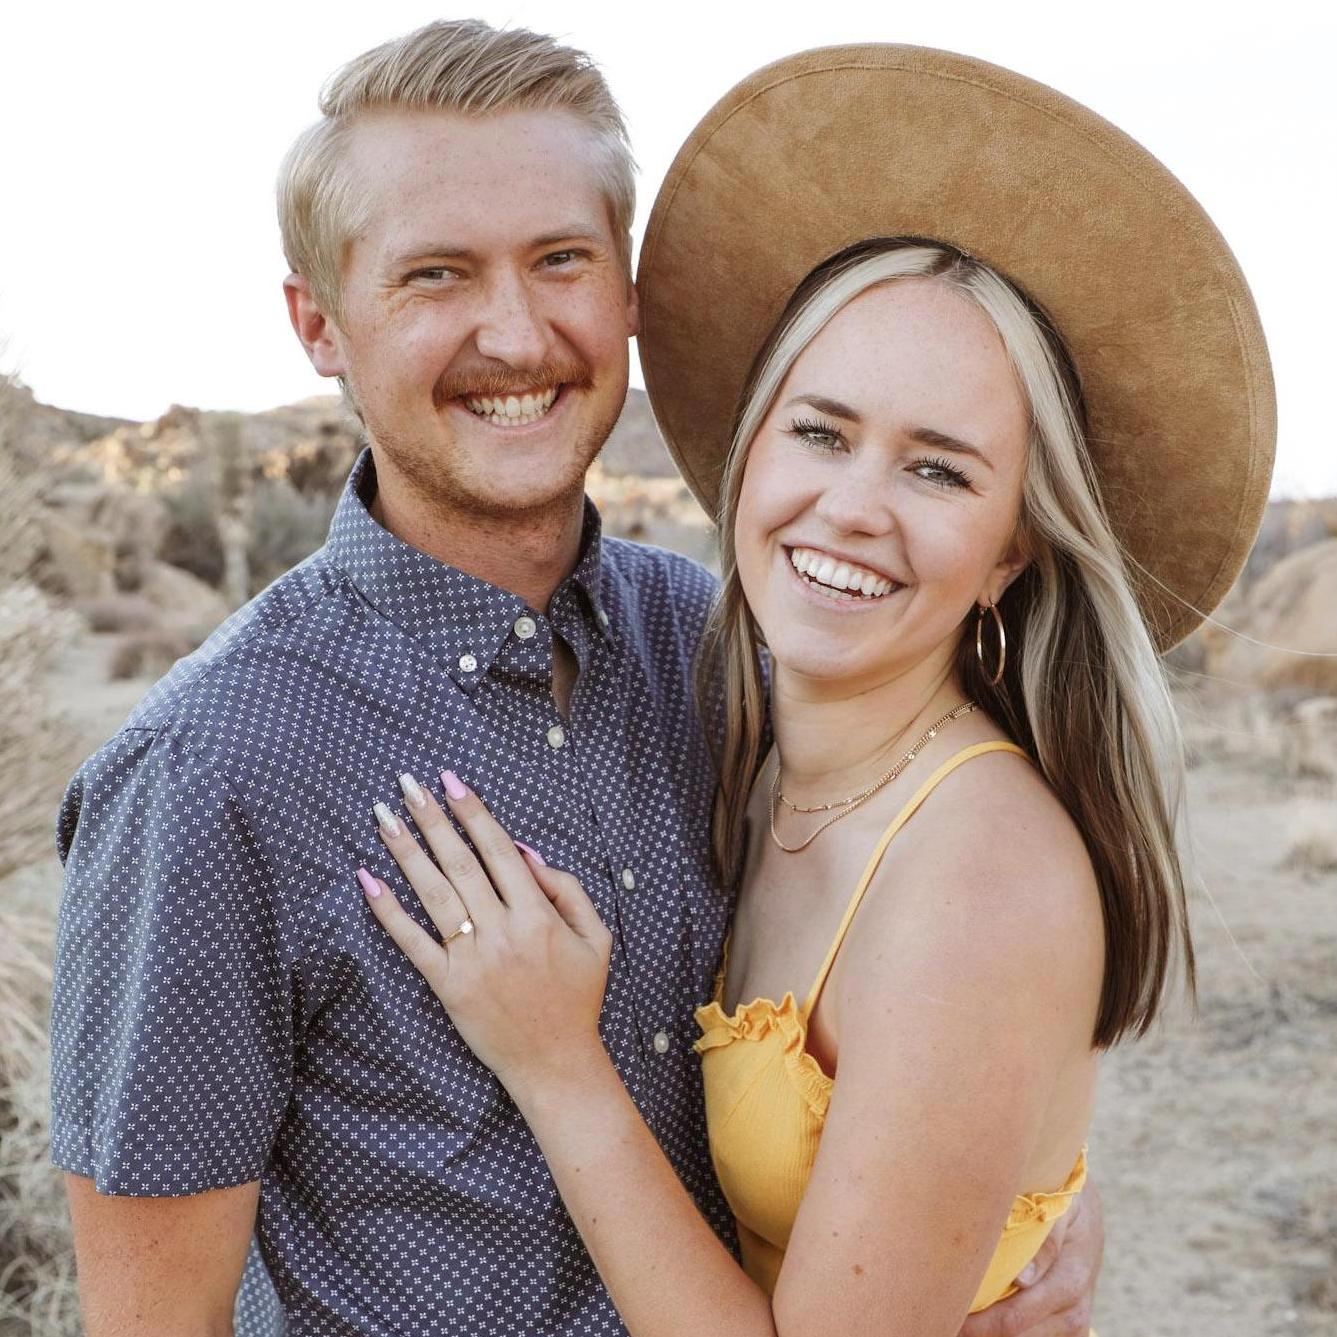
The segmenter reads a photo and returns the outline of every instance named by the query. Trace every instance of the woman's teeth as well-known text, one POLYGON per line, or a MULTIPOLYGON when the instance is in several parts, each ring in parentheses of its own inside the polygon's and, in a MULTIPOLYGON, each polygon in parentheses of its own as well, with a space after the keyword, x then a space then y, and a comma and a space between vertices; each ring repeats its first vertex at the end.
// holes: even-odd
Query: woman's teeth
POLYGON ((494 425, 510 426, 531 423, 542 417, 550 409, 558 394, 559 387, 553 387, 543 392, 492 398, 488 397, 466 398, 464 402, 471 412, 494 425))
POLYGON ((900 587, 897 583, 868 569, 836 559, 818 551, 804 548, 789 549, 790 563, 810 586, 823 595, 838 599, 874 599, 883 597, 900 587))

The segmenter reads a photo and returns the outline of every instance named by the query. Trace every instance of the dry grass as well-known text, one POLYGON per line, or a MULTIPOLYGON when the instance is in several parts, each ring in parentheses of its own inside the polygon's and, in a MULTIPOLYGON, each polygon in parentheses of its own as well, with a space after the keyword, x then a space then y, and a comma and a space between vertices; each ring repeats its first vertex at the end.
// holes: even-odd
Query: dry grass
POLYGON ((77 741, 64 721, 44 699, 43 675, 57 649, 77 631, 77 619, 67 611, 57 609, 33 586, 20 582, 0 590, 0 778, 0 876, 38 859, 52 855, 52 814, 33 798, 51 792, 53 777, 68 777, 78 763, 77 741))
POLYGON ((35 547, 30 542, 34 498, 10 452, 4 415, 9 386, 0 380, 0 531, 18 542, 5 545, 6 563, 0 574, 0 1190, 0 1334, 59 1337, 78 1331, 73 1252, 61 1180, 49 1162, 49 1104, 47 1086, 47 1029, 56 902, 50 797, 57 793, 78 760, 79 740, 47 699, 44 675, 54 653, 78 629, 75 615, 57 608, 26 578, 35 547))
POLYGON ((1298 806, 1290 825, 1289 847, 1281 865, 1285 868, 1316 875, 1337 873, 1337 796, 1330 802, 1298 806))
POLYGON ((5 932, 0 933, 0 1148, 0 1334, 26 1334, 30 1337, 66 1337, 79 1331, 74 1255, 62 1181, 49 1160, 49 1120, 47 1014, 49 1006, 57 888, 51 870, 31 869, 5 880, 2 890, 5 932))

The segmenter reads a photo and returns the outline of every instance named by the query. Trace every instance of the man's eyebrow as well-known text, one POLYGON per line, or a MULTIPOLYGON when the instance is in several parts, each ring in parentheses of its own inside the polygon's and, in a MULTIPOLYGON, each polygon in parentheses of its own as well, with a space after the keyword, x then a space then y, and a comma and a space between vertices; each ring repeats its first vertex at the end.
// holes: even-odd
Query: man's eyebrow
MULTIPOLYGON (((431 258, 472 260, 478 256, 470 247, 450 242, 429 242, 417 243, 398 252, 391 257, 390 264, 394 266, 431 258)), ((577 242, 598 243, 600 239, 597 230, 584 223, 578 223, 564 228, 552 230, 530 240, 527 245, 532 250, 562 243, 572 243, 577 242)))
POLYGON ((546 233, 534 239, 530 244, 536 248, 567 242, 581 242, 596 243, 600 241, 598 231, 587 223, 574 225, 546 233))
MULTIPOLYGON (((922 444, 972 457, 992 471, 994 466, 984 452, 975 445, 933 428, 920 426, 910 429, 906 435, 922 444)), ((857 425, 863 422, 861 415, 854 409, 840 401, 816 394, 803 394, 792 398, 786 402, 786 407, 801 404, 807 405, 819 411, 857 425)))

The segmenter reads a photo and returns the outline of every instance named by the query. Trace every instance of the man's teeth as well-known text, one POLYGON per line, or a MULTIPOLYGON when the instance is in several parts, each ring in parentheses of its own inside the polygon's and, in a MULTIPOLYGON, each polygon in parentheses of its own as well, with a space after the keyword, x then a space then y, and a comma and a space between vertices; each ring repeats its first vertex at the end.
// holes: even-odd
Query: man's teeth
POLYGON ((883 597, 899 587, 896 582, 865 568, 833 558, 819 551, 803 548, 790 549, 790 560, 795 569, 817 590, 830 597, 870 599, 883 597))
POLYGON ((470 411, 495 425, 520 425, 536 421, 548 411, 557 397, 559 387, 553 387, 542 392, 500 397, 469 397, 464 400, 470 411))

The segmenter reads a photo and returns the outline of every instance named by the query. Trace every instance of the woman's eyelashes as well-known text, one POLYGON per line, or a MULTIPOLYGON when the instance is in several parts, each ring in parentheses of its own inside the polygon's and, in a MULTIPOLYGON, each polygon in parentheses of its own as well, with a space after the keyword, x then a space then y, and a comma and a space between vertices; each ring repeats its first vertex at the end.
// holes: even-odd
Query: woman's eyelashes
POLYGON ((812 419, 801 418, 792 420, 786 431, 807 446, 822 453, 832 453, 846 444, 844 435, 839 428, 831 424, 812 419))
POLYGON ((968 488, 972 481, 964 472, 941 457, 930 457, 915 461, 910 467, 921 477, 937 486, 949 488, 968 488), (920 470, 928 470, 937 477, 928 476, 920 470))
MULTIPOLYGON (((849 444, 844 434, 836 425, 814 419, 801 418, 791 421, 785 431, 807 448, 821 454, 834 454, 849 444)), ((917 476, 935 486, 950 489, 962 489, 971 487, 971 479, 966 473, 940 455, 914 459, 906 466, 917 476)))

